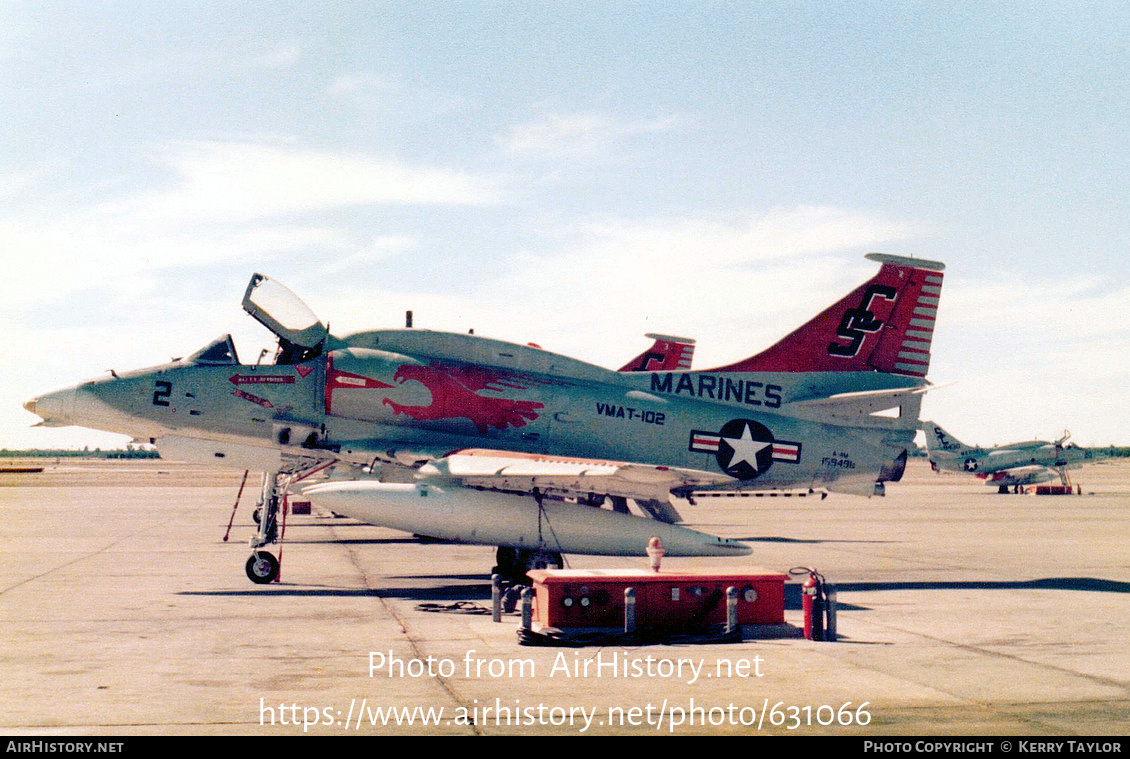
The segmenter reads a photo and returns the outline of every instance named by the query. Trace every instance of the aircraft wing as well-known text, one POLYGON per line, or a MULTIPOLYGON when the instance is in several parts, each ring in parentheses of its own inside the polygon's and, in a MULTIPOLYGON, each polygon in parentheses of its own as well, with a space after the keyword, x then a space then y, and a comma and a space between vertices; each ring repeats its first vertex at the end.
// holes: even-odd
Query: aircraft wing
POLYGON ((732 481, 730 477, 717 473, 681 468, 657 466, 593 459, 547 456, 500 451, 476 449, 457 452, 430 462, 417 471, 422 478, 434 477, 457 479, 465 486, 503 491, 531 492, 535 489, 567 497, 607 496, 633 499, 655 517, 664 521, 678 520, 678 514, 667 504, 672 490, 706 487, 732 481))
POLYGON ((1038 465, 1031 465, 999 470, 983 476, 985 484, 996 486, 1018 486, 1042 483, 1059 478, 1059 474, 1055 468, 1038 465))

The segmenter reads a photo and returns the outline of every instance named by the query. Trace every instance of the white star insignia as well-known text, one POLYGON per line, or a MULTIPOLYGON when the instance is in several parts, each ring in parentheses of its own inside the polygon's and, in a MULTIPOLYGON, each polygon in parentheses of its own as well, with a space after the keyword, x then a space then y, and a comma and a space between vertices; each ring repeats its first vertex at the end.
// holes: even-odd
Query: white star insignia
POLYGON ((722 438, 733 448, 733 455, 727 469, 732 469, 737 463, 744 461, 752 467, 754 471, 759 471, 757 464, 757 454, 771 444, 764 441, 757 441, 752 438, 749 426, 747 423, 743 428, 742 436, 738 438, 722 438))

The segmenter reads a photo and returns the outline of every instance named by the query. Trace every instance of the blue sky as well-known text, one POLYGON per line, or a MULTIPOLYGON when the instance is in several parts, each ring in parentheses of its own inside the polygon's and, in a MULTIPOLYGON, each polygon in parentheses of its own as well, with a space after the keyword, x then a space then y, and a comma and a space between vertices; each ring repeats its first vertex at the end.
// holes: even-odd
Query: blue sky
POLYGON ((945 261, 947 269, 930 378, 946 387, 928 395, 923 412, 969 443, 1057 437, 1066 426, 1081 444, 1130 443, 1123 397, 1130 381, 1129 181, 1130 9, 1123 3, 298 3, 0 2, 0 257, 0 326, 8 338, 9 360, 0 364, 0 446, 115 445, 125 439, 76 429, 32 430, 22 400, 106 371, 160 363, 231 331, 245 360, 253 360, 269 337, 238 308, 248 277, 259 270, 289 284, 338 332, 402 324, 404 309, 414 309, 417 327, 469 329, 615 367, 644 347, 643 332, 660 331, 697 337, 699 368, 736 360, 765 347, 872 273, 862 253, 877 250, 945 261))

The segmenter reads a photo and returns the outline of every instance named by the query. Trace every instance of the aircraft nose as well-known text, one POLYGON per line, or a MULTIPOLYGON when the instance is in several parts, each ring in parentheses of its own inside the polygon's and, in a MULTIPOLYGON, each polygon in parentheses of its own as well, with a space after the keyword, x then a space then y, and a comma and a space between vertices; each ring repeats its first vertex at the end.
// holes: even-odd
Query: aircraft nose
POLYGON ((32 398, 23 404, 25 409, 41 417, 44 426, 61 426, 70 423, 69 419, 72 415, 77 390, 73 387, 32 398))
POLYGON ((751 554, 754 551, 752 547, 744 543, 730 539, 720 539, 716 545, 719 550, 719 555, 742 556, 751 554))

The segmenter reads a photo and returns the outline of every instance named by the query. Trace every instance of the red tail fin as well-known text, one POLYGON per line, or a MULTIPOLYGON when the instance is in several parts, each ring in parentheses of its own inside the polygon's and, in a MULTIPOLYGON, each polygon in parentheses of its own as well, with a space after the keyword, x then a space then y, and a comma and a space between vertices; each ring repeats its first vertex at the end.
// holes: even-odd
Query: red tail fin
POLYGON ((695 348, 695 340, 688 338, 676 337, 664 335, 648 334, 647 336, 655 341, 651 347, 630 361, 618 371, 623 372, 651 371, 689 369, 695 348))
POLYGON ((878 273, 839 301, 768 349, 747 359, 713 371, 753 372, 874 371, 922 377, 926 375, 930 357, 930 348, 943 275, 944 263, 875 253, 865 256, 882 264, 878 273))

